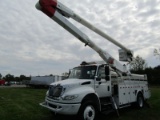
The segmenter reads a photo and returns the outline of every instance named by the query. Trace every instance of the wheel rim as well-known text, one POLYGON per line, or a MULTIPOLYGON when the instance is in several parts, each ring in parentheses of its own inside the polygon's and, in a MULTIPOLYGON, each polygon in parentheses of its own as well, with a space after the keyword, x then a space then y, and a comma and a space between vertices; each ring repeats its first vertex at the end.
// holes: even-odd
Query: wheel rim
POLYGON ((84 116, 84 120, 94 120, 95 116, 95 110, 93 106, 90 105, 86 107, 84 111, 83 118, 84 116))
POLYGON ((138 100, 139 106, 139 107, 143 107, 143 98, 140 96, 138 100))

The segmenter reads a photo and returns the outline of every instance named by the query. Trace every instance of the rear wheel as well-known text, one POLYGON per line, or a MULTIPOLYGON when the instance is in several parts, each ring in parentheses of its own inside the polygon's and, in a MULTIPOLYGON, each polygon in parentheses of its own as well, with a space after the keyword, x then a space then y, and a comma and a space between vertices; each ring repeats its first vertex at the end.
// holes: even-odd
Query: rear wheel
POLYGON ((137 102, 136 103, 138 108, 143 108, 144 106, 144 101, 143 96, 140 92, 137 97, 137 102))
POLYGON ((80 119, 81 120, 95 120, 95 119, 97 115, 97 108, 95 107, 96 105, 91 101, 87 101, 83 103, 81 107, 78 115, 80 119))

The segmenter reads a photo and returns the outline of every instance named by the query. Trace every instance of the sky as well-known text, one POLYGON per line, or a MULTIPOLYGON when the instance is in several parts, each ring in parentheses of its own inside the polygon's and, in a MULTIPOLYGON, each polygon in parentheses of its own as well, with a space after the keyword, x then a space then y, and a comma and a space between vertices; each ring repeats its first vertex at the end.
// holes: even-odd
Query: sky
MULTIPOLYGON (((13 75, 18 76, 22 74, 27 76, 46 75, 52 74, 56 75, 60 75, 65 72, 68 72, 72 68, 79 65, 83 61, 97 61, 102 60, 97 53, 90 48, 85 46, 76 38, 44 14, 36 9, 35 5, 39 0, 1 0, 0 3, 0 67, 0 73, 4 76, 9 73, 13 75)), ((134 52, 134 56, 138 55, 145 59, 148 66, 154 67, 160 65, 160 60, 152 54, 155 48, 160 49, 160 31, 160 0, 93 0, 80 0, 58 0, 62 3, 73 10, 73 11, 116 40, 134 52)), ((88 35, 88 37, 100 47, 106 51, 118 60, 118 51, 120 48, 83 26, 76 22, 71 19, 68 20, 71 22, 81 30, 88 35)))

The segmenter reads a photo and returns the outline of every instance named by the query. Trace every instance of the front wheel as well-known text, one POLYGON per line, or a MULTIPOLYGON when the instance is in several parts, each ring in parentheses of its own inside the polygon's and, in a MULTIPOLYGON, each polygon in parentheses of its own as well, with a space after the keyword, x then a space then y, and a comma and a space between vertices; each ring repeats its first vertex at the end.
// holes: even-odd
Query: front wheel
POLYGON ((94 103, 91 101, 87 101, 83 103, 81 107, 78 115, 80 119, 81 120, 95 120, 95 119, 97 115, 97 108, 96 108, 94 103))

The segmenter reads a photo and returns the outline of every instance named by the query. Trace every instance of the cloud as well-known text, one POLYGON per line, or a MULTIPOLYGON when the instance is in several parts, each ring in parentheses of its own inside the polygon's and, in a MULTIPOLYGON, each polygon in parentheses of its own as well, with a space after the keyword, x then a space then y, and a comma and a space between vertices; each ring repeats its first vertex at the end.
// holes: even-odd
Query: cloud
MULTIPOLYGON (((29 75, 35 75, 56 74, 60 74, 77 65, 82 61, 87 60, 85 61, 101 60, 98 54, 88 47, 86 47, 80 41, 57 24, 41 12, 35 9, 35 5, 38 0, 31 0, 27 1, 23 0, 15 0, 13 1, 7 0, 3 1, 0 1, 0 13, 1 17, 0 22, 0 59, 1 57, 0 66, 0 72, 4 75, 8 73, 16 75, 24 74, 29 75)), ((83 1, 73 0, 75 1, 67 0, 59 0, 74 11, 82 17, 121 43, 128 48, 134 51, 135 55, 140 55, 147 61, 148 65, 153 67, 159 65, 159 60, 153 57, 153 52, 154 48, 160 48, 160 41, 159 43, 160 36, 159 32, 160 26, 160 17, 158 17, 160 12, 159 1, 157 0, 136 0, 132 1, 128 0, 107 0, 95 1, 87 0, 83 1)), ((80 29, 89 36, 89 38, 93 41, 99 46, 105 50, 114 57, 118 60, 118 50, 119 48, 110 42, 74 21, 69 19, 72 22, 80 29)))

